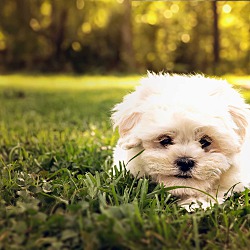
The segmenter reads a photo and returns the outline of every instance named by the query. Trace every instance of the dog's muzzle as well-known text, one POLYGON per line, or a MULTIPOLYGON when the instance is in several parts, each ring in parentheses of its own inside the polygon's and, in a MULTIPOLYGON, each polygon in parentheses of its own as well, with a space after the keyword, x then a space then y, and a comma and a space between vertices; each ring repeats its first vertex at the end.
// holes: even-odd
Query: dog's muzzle
POLYGON ((181 178, 192 178, 190 174, 190 170, 195 166, 195 161, 192 159, 188 157, 182 157, 178 158, 175 162, 176 167, 177 166, 180 171, 180 174, 176 175, 176 177, 181 178))

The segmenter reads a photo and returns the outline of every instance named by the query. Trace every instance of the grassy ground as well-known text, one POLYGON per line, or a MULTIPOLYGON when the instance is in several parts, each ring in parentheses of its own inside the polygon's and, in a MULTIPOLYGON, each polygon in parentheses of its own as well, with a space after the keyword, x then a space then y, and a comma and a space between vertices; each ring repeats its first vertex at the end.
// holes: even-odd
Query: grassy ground
MULTIPOLYGON (((127 173, 118 171, 112 177, 107 173, 112 163, 112 150, 117 138, 117 134, 113 134, 108 117, 112 106, 121 99, 124 94, 130 90, 139 77, 112 77, 28 76, 14 75, 12 76, 0 76, 0 216, 0 249, 56 249, 199 249, 249 249, 250 241, 250 211, 248 191, 233 196, 222 204, 206 211, 198 209, 193 213, 188 213, 182 208, 177 206, 175 198, 169 195, 166 188, 155 184, 146 179, 135 180, 127 173)), ((237 82, 238 78, 227 76, 231 82, 237 82)), ((250 78, 242 78, 246 83, 250 83, 250 78)), ((250 100, 249 92, 244 91, 245 96, 250 100)))

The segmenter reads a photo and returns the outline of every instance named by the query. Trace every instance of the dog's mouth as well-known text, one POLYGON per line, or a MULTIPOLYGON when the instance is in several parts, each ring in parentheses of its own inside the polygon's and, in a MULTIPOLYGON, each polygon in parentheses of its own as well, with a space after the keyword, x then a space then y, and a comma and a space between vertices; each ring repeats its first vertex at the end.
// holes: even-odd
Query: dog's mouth
POLYGON ((174 177, 184 179, 192 178, 192 176, 187 174, 177 174, 179 175, 174 175, 174 177))

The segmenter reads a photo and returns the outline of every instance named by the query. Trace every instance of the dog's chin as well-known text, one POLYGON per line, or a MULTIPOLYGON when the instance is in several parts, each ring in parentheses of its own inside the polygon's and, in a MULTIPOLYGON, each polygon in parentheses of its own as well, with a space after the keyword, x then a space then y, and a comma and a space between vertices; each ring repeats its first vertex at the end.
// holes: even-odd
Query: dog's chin
POLYGON ((193 177, 189 174, 176 174, 178 175, 174 175, 174 177, 182 179, 188 179, 193 177))
POLYGON ((159 183, 161 183, 165 186, 169 188, 170 188, 170 191, 173 195, 182 197, 185 196, 196 196, 200 194, 202 192, 198 191, 200 190, 204 192, 209 192, 213 185, 213 183, 195 178, 190 174, 185 174, 179 174, 171 176, 162 175, 158 175, 152 178, 159 183), (175 188, 171 190, 171 188, 171 187, 175 188))

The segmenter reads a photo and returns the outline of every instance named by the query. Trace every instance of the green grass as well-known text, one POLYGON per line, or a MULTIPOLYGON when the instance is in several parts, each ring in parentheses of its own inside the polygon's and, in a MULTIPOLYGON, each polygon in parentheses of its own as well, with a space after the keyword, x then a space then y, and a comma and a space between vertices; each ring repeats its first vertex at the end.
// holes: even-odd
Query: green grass
MULTIPOLYGON (((117 139, 117 134, 113 133, 109 119, 110 110, 115 103, 121 100, 123 95, 129 92, 138 80, 139 76, 127 77, 88 77, 60 76, 35 76, 14 75, 10 76, 0 76, 0 218, 0 249, 52 249, 200 249, 249 249, 250 241, 250 211, 248 190, 233 196, 224 203, 206 211, 199 209, 192 214, 177 205, 175 197, 171 197, 165 188, 146 179, 135 180, 125 171, 117 171, 111 177, 108 172, 112 163, 112 149, 117 139)), ((229 80, 235 83, 236 78, 229 76, 229 80)), ((244 91, 245 96, 249 99, 249 91, 244 91)))

